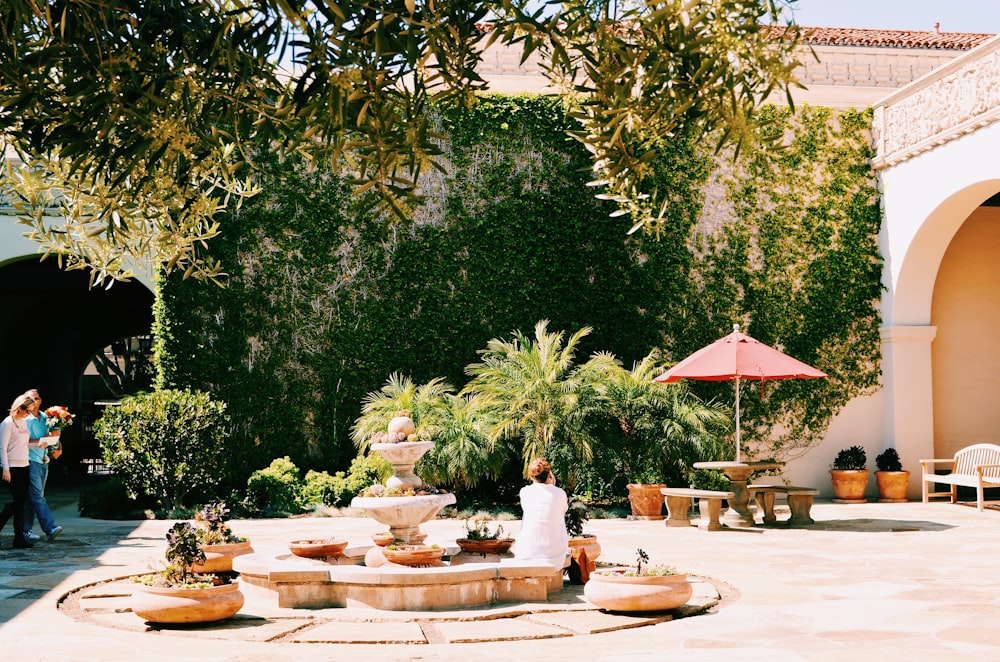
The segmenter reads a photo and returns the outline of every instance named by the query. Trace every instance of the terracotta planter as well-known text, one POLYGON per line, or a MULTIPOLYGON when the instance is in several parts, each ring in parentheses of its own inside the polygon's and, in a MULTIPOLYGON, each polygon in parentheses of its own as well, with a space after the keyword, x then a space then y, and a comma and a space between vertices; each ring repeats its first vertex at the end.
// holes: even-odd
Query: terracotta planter
POLYGON ((253 549, 249 540, 244 542, 212 545, 200 545, 206 556, 206 563, 192 565, 192 571, 198 573, 233 572, 232 561, 237 556, 253 553, 253 549))
POLYGON ((377 533, 371 536, 374 543, 378 546, 383 547, 392 544, 395 540, 394 535, 390 532, 383 532, 377 533))
POLYGON ((667 485, 663 484, 644 484, 634 483, 627 485, 633 517, 637 519, 650 520, 663 519, 667 516, 663 513, 665 503, 663 494, 659 491, 667 485))
POLYGON ((865 496, 869 472, 868 470, 831 470, 830 473, 835 497, 833 502, 840 503, 867 503, 865 496))
POLYGON ((662 576, 629 576, 606 571, 590 574, 590 579, 584 587, 584 593, 587 600, 599 608, 611 611, 661 611, 677 608, 687 603, 693 592, 685 574, 662 576))
POLYGON ((348 540, 327 539, 325 540, 300 540, 289 543, 289 549, 294 555, 306 558, 318 558, 337 557, 341 555, 348 545, 348 540))
POLYGON ((880 501, 889 503, 902 502, 908 501, 907 494, 910 471, 876 471, 875 474, 880 496, 880 501))
POLYGON ((240 592, 238 582, 205 588, 176 588, 154 587, 137 584, 130 600, 131 611, 148 622, 159 623, 196 623, 220 621, 235 615, 244 604, 244 595, 240 592))
POLYGON ((380 548, 387 560, 392 563, 410 566, 419 566, 438 565, 442 556, 444 555, 445 549, 420 545, 403 545, 394 547, 390 546, 380 548))
POLYGON ((503 554, 508 553, 514 541, 511 537, 501 539, 483 540, 457 539, 456 543, 463 552, 485 554, 503 554))
POLYGON ((579 537, 570 537, 568 543, 570 550, 577 547, 583 547, 586 551, 588 560, 594 562, 600 554, 602 549, 599 543, 596 535, 590 534, 579 537))

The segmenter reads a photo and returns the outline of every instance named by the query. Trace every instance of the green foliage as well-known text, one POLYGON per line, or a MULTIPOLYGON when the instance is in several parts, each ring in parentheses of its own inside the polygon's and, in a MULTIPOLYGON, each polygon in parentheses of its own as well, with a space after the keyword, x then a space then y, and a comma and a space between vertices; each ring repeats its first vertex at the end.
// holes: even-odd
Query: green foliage
POLYGON ((652 159, 661 144, 686 131, 693 140, 737 145, 752 128, 758 99, 790 86, 798 31, 793 26, 777 38, 767 26, 790 0, 701 0, 694 11, 685 3, 625 3, 585 0, 546 3, 543 10, 526 0, 316 2, 312 0, 236 2, 163 2, 149 8, 120 0, 49 6, 36 0, 8 0, 1 5, 0 62, 0 134, 28 164, 16 181, 32 202, 20 212, 48 252, 92 266, 99 277, 119 277, 136 259, 191 275, 213 278, 226 269, 200 248, 230 220, 219 218, 233 198, 255 191, 242 177, 250 170, 249 152, 264 144, 286 156, 306 153, 312 161, 331 164, 353 179, 356 194, 405 219, 420 199, 417 176, 442 172, 448 159, 433 121, 437 106, 471 109, 485 84, 476 71, 486 47, 496 42, 542 58, 541 70, 559 89, 568 80, 582 94, 572 131, 590 152, 588 165, 639 220, 663 223, 664 210, 676 201, 672 192, 658 189, 652 159), (66 224, 53 224, 34 200, 40 194, 64 196, 66 224), (279 68, 293 46, 296 66, 279 68), (488 19, 495 28, 487 37, 480 28, 488 19))
POLYGON ((877 471, 890 471, 895 472, 902 471, 902 465, 898 453, 895 448, 891 447, 886 449, 877 455, 875 460, 877 471))
POLYGON ((268 516, 301 512, 301 508, 299 499, 302 488, 302 481, 298 469, 287 456, 273 460, 268 467, 254 472, 248 480, 244 505, 253 512, 261 513, 268 516))
POLYGON ((335 507, 348 507, 351 499, 367 486, 383 480, 391 474, 391 465, 377 454, 357 457, 352 461, 348 472, 337 472, 332 476, 326 472, 308 471, 298 501, 305 506, 320 504, 335 507))
POLYGON ((215 400, 207 393, 187 390, 163 390, 152 393, 127 397, 119 405, 105 408, 94 427, 94 436, 101 445, 104 461, 113 472, 121 478, 130 496, 148 495, 156 499, 164 508, 173 509, 182 506, 190 496, 211 496, 226 474, 227 446, 230 419, 226 413, 226 403, 215 400))
MULTIPOLYGON (((261 463, 286 454, 298 466, 336 475, 358 454, 349 434, 367 396, 403 374, 415 390, 433 383, 461 385, 469 381, 463 370, 490 341, 550 318, 552 328, 594 330, 579 341, 578 356, 604 350, 631 366, 659 346, 669 363, 728 333, 735 320, 754 336, 830 373, 827 380, 788 380, 742 389, 743 438, 748 456, 782 457, 819 439, 833 415, 851 398, 870 392, 878 382, 879 213, 864 112, 803 108, 794 114, 768 107, 765 118, 790 144, 778 152, 747 142, 740 167, 718 164, 682 134, 657 146, 656 182, 674 197, 659 239, 621 235, 613 204, 594 200, 586 184, 587 153, 563 135, 574 125, 558 98, 485 96, 468 112, 439 111, 452 172, 426 181, 427 201, 413 226, 389 229, 329 170, 256 154, 261 192, 225 221, 226 232, 208 246, 230 275, 225 290, 174 275, 164 278, 157 304, 157 357, 162 388, 195 385, 226 401, 235 423, 228 445, 229 488, 241 488, 261 463), (730 185, 713 204, 713 223, 703 223, 704 184, 712 174, 730 185)), ((436 447, 421 459, 420 473, 430 482, 506 501, 515 500, 520 471, 507 471, 524 447, 490 437, 497 424, 477 399, 442 391, 419 420, 433 423, 436 447)), ((558 440, 549 451, 563 482, 572 467, 580 491, 606 504, 625 497, 626 470, 611 423, 590 429, 592 460, 582 460, 572 441, 558 440)), ((702 403, 732 407, 732 383, 685 382, 702 403)), ((731 458, 732 449, 704 447, 701 459, 731 458)), ((677 465, 665 460, 664 477, 677 465)))
POLYGON ((835 470, 862 470, 866 469, 867 462, 866 453, 863 447, 855 445, 849 448, 840 450, 834 460, 832 467, 835 470))
POLYGON ((689 483, 692 488, 715 491, 729 491, 731 486, 729 480, 723 472, 715 470, 697 470, 692 472, 689 478, 689 483))
POLYGON ((731 415, 727 409, 713 403, 705 403, 690 391, 689 383, 665 384, 653 380, 666 369, 658 350, 653 350, 629 370, 619 367, 610 371, 596 414, 601 435, 601 443, 612 449, 616 457, 618 470, 627 482, 681 484, 694 462, 720 459, 725 450, 725 438, 731 429, 731 415))
POLYGON ((589 519, 589 510, 585 504, 576 500, 571 500, 564 516, 564 519, 567 532, 570 537, 580 537, 584 535, 583 530, 583 526, 589 519))
POLYGON ((466 366, 466 373, 472 378, 462 392, 483 400, 494 415, 489 437, 494 443, 512 440, 519 449, 525 472, 532 458, 547 456, 570 493, 576 483, 579 466, 592 458, 592 437, 586 424, 588 414, 597 407, 607 374, 618 365, 613 356, 599 353, 579 365, 575 364, 575 355, 581 340, 592 331, 589 327, 581 329, 564 341, 564 332, 548 332, 548 319, 536 323, 533 338, 516 331, 509 342, 493 338, 480 353, 481 362, 466 366))
MULTIPOLYGON (((743 452, 748 458, 760 455, 781 459, 820 440, 833 415, 853 398, 872 392, 878 385, 880 358, 879 333, 882 259, 877 249, 881 215, 874 173, 870 166, 870 112, 804 107, 796 111, 770 106, 762 110, 762 118, 785 142, 779 151, 764 145, 747 144, 739 168, 721 175, 728 183, 730 200, 738 222, 724 223, 698 243, 702 256, 685 303, 684 321, 669 330, 669 350, 678 359, 728 333, 737 321, 746 333, 828 373, 828 379, 771 381, 760 389, 746 388, 741 392, 743 452)), ((714 384, 698 383, 691 387, 706 397, 733 401, 731 382, 714 384)))

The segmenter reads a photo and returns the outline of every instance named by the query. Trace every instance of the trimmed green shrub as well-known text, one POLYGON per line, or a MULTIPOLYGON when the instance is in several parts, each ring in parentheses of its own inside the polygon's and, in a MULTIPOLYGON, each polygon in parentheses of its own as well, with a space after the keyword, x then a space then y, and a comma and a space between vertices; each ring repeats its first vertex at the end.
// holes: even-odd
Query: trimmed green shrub
POLYGON ((246 497, 243 504, 252 512, 269 516, 294 513, 302 511, 300 500, 303 484, 298 469, 288 456, 274 459, 267 468, 253 472, 248 481, 246 497))
POLYGON ((695 470, 690 476, 690 484, 692 488, 699 489, 717 491, 729 491, 730 487, 730 482, 723 472, 715 470, 695 470))
POLYGON ((352 461, 348 472, 339 471, 332 476, 326 472, 307 471, 299 502, 306 506, 321 504, 336 507, 347 507, 355 496, 364 488, 376 482, 380 482, 391 473, 391 464, 376 454, 372 454, 365 456, 358 456, 352 461))
POLYGON ((117 406, 107 407, 94 425, 94 436, 101 445, 104 462, 120 478, 130 498, 148 494, 167 510, 179 509, 190 497, 201 501, 216 496, 212 492, 224 477, 227 457, 226 444, 230 420, 226 413, 226 403, 212 400, 208 393, 188 390, 164 390, 151 393, 127 397, 117 406))

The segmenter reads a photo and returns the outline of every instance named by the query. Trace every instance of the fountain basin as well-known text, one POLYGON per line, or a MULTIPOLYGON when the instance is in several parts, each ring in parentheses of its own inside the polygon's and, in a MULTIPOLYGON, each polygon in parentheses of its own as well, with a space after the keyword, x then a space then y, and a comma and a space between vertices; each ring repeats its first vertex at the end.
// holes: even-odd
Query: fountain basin
POLYGON ((240 572, 242 581, 273 590, 277 593, 279 608, 365 607, 393 611, 443 609, 490 605, 502 602, 546 601, 549 590, 558 590, 562 585, 562 572, 546 564, 505 559, 497 563, 474 563, 454 567, 446 565, 439 567, 413 568, 390 565, 373 568, 361 566, 312 564, 296 559, 286 562, 259 554, 251 554, 234 559, 234 569, 240 572))
POLYGON ((420 544, 425 536, 419 531, 419 525, 433 519, 441 508, 455 503, 456 499, 454 494, 447 493, 433 495, 390 497, 354 497, 351 502, 351 507, 364 510, 367 516, 389 527, 395 541, 402 544, 420 544))

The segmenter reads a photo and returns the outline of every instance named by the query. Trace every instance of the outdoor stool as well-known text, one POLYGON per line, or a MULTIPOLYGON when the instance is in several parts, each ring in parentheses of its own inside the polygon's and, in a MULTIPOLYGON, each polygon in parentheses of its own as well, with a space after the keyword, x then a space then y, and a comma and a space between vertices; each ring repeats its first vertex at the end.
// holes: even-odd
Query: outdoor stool
POLYGON ((763 515, 763 522, 769 524, 777 521, 774 511, 774 501, 776 493, 781 492, 786 494, 791 517, 787 521, 788 526, 802 526, 815 523, 811 516, 811 509, 814 498, 818 494, 818 490, 811 488, 783 485, 748 485, 747 490, 755 494, 755 500, 763 515))
POLYGON ((660 489, 665 498, 668 514, 665 526, 690 526, 688 515, 691 499, 698 498, 701 517, 698 523, 698 528, 710 531, 715 531, 723 528, 720 519, 722 499, 734 499, 734 492, 705 490, 692 488, 668 488, 660 489))

